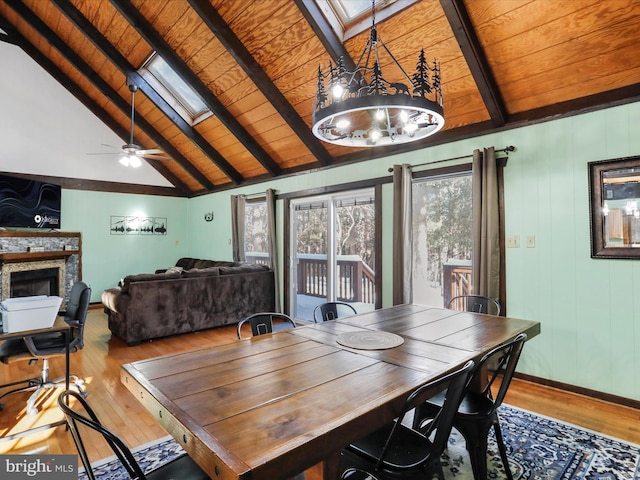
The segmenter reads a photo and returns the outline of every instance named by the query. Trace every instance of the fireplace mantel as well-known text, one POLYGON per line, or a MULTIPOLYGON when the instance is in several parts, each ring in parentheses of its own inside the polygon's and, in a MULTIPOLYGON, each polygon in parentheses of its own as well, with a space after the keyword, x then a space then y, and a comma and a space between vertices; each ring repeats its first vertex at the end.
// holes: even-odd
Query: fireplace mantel
POLYGON ((28 252, 4 252, 0 253, 0 264, 4 263, 27 262, 56 259, 65 259, 70 256, 79 254, 79 250, 64 250, 62 251, 50 251, 28 252))

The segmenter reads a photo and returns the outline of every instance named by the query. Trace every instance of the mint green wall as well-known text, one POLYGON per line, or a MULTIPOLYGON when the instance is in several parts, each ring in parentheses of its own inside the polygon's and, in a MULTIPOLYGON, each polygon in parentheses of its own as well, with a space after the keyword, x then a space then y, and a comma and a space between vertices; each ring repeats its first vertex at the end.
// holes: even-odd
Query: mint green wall
MULTIPOLYGON (((364 179, 388 176, 387 168, 396 162, 415 164, 470 154, 476 147, 516 145, 517 151, 510 154, 505 174, 506 235, 520 235, 520 247, 506 249, 507 311, 510 316, 536 320, 542 322, 542 334, 527 344, 519 368, 521 372, 556 381, 634 399, 640 400, 640 276, 640 261, 590 259, 587 162, 640 154, 640 102, 597 112, 539 124, 373 161, 299 175, 233 191, 199 197, 189 201, 189 251, 191 255, 215 258, 230 258, 230 193, 258 193, 270 187, 282 194, 364 179), (207 211, 215 211, 215 220, 207 225, 202 218, 207 211), (535 235, 535 248, 526 248, 526 235, 535 235)), ((383 190, 383 252, 391 252, 392 208, 391 185, 384 185, 383 190)), ((383 260, 383 304, 391 305, 391 257, 386 254, 383 260)), ((279 217, 282 221, 283 202, 278 202, 279 217)))
MULTIPOLYGON (((180 256, 231 259, 230 234, 230 194, 235 193, 254 194, 273 187, 281 194, 390 175, 387 170, 393 163, 420 163, 469 154, 477 147, 516 145, 517 151, 511 154, 505 172, 506 235, 520 235, 520 247, 506 250, 507 310, 510 316, 536 320, 542 322, 542 334, 527 344, 519 368, 523 373, 640 401, 640 265, 639 261, 590 259, 587 162, 640 154, 640 103, 596 112, 489 135, 378 160, 298 175, 266 183, 186 200, 171 198, 63 190, 63 230, 83 232, 83 277, 93 285, 93 301, 99 301, 100 292, 128 273, 148 272, 173 263, 180 256), (109 235, 109 216, 133 214, 168 217, 169 234, 165 237, 109 235), (526 248, 526 235, 535 235, 535 248, 526 248), (204 215, 214 213, 213 221, 205 222, 204 215)), ((383 185, 383 252, 391 252, 392 208, 391 184, 383 185)), ((391 255, 383 257, 383 305, 391 305, 391 255)), ((278 201, 278 222, 282 226, 284 202, 278 201)), ((281 265, 284 240, 280 232, 279 243, 281 265)))
POLYGON ((62 189, 62 230, 67 231, 77 231, 83 234, 82 264, 83 280, 92 286, 92 302, 100 302, 101 291, 116 285, 119 280, 128 274, 152 272, 156 269, 173 265, 178 258, 186 255, 188 244, 187 214, 188 210, 188 200, 175 198, 141 195, 122 194, 62 189), (110 235, 110 217, 112 216, 125 216, 167 217, 168 235, 110 235))

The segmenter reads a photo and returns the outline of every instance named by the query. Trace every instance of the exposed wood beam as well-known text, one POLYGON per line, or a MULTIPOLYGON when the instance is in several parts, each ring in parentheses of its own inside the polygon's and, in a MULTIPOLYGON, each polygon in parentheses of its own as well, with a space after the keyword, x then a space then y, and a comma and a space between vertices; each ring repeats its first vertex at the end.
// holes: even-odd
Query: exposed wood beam
POLYGON ((507 124, 507 114, 504 102, 483 50, 478 39, 466 9, 462 0, 439 0, 458 43, 491 118, 492 123, 497 127, 507 124))
POLYGON ((151 46, 169 65, 202 99, 207 106, 229 130, 262 165, 269 173, 275 176, 281 173, 281 168, 262 147, 244 128, 202 81, 158 33, 143 15, 127 0, 110 0, 113 5, 151 46))
MULTIPOLYGON (((14 0, 9 5, 22 19, 41 35, 84 76, 106 97, 129 118, 131 106, 86 63, 35 14, 19 0, 14 0)), ((138 126, 150 137, 187 172, 206 189, 214 189, 214 184, 200 172, 147 121, 142 117, 138 117, 138 126)))
POLYGON ((19 39, 16 30, 11 26, 7 20, 0 15, 0 41, 11 44, 18 45, 19 39))
MULTIPOLYGON (((169 187, 146 185, 131 184, 119 182, 113 182, 70 178, 27 174, 19 174, 8 172, 6 173, 17 177, 56 184, 66 189, 108 192, 161 196, 168 196, 173 197, 177 196, 174 188, 169 187)), ((184 194, 182 196, 188 196, 184 194)))
POLYGON ((318 6, 315 0, 293 0, 333 60, 335 61, 342 56, 346 69, 352 71, 356 70, 356 64, 344 46, 341 39, 337 36, 332 27, 318 6))
MULTIPOLYGON (((117 135, 123 138, 127 138, 128 134, 128 130, 124 128, 112 117, 96 102, 88 95, 59 68, 53 62, 47 58, 32 44, 23 36, 18 32, 14 32, 14 37, 17 45, 66 89, 90 111, 96 115, 99 119, 117 135)), ((190 191, 188 187, 164 165, 157 162, 147 162, 154 168, 165 178, 176 187, 179 196, 184 196, 190 191)), ((0 25, 4 19, 0 14, 0 25)))
POLYGON ((208 0, 189 0, 189 3, 222 44, 229 52, 270 102, 321 164, 328 165, 332 158, 319 139, 314 136, 310 128, 272 81, 248 50, 208 0))
POLYGON ((135 67, 114 47, 107 40, 97 28, 91 24, 75 6, 65 0, 51 0, 58 8, 105 56, 112 63, 127 77, 138 86, 141 91, 154 103, 159 110, 173 122, 176 127, 200 149, 233 183, 238 184, 243 181, 243 177, 220 153, 207 142, 201 134, 184 120, 146 81, 137 71, 135 67))

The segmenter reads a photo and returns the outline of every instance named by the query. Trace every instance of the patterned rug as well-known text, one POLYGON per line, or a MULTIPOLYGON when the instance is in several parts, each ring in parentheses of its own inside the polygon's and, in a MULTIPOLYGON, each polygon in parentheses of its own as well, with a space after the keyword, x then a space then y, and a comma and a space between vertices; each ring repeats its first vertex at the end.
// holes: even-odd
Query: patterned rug
MULTIPOLYGON (((500 410, 500 420, 510 461, 511 471, 515 480, 640 480, 640 445, 631 444, 568 424, 503 404, 500 410)), ((449 446, 443 458, 446 479, 474 480, 463 438, 454 430, 449 441, 449 446)), ((156 442, 136 448, 134 453, 145 472, 182 453, 181 447, 168 436, 156 442)), ((123 480, 128 479, 116 458, 110 458, 97 463, 94 468, 98 480, 123 480)), ((492 434, 490 435, 488 452, 489 479, 501 480, 506 478, 492 434)), ((81 468, 79 479, 86 480, 86 476, 81 468)))

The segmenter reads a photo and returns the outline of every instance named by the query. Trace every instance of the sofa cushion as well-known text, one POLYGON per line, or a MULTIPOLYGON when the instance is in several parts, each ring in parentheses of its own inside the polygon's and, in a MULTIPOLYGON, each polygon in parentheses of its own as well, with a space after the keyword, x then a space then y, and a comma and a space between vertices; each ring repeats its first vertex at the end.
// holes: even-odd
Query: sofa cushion
POLYGON ((198 277, 219 276, 219 267, 211 267, 207 268, 193 268, 189 270, 185 270, 183 273, 183 278, 194 278, 198 277))
POLYGON ((219 267, 219 271, 220 275, 227 275, 248 273, 261 272, 270 270, 269 266, 258 264, 240 264, 236 266, 229 266, 219 267))
POLYGON ((121 293, 125 294, 129 292, 129 287, 131 282, 153 281, 168 280, 173 279, 177 279, 181 277, 181 272, 166 272, 157 274, 153 273, 145 273, 133 275, 128 275, 123 279, 121 289, 121 293))

